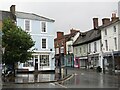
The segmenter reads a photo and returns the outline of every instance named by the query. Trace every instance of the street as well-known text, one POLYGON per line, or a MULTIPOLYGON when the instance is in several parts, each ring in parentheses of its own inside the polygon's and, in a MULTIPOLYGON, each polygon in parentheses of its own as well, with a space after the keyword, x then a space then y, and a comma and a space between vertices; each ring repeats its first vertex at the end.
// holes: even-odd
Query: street
POLYGON ((97 71, 87 70, 73 69, 68 69, 68 72, 71 73, 75 73, 75 76, 69 80, 61 84, 67 87, 68 88, 117 88, 119 87, 120 89, 120 75, 112 75, 100 73, 95 72, 97 71))
MULTIPOLYGON (((77 69, 73 68, 67 68, 69 74, 73 74, 74 72, 74 76, 70 78, 65 81, 61 82, 47 83, 43 83, 27 84, 19 84, 9 83, 5 83, 3 84, 3 88, 116 88, 120 88, 120 75, 115 75, 105 74, 99 73, 95 71, 91 70, 80 69, 76 68, 77 69)), ((116 89, 112 89, 114 90, 116 89)))

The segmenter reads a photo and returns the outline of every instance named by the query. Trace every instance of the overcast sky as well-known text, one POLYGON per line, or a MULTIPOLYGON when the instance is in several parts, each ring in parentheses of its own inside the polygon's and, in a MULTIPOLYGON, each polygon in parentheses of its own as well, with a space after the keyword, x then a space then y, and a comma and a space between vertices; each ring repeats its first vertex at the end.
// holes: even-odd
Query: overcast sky
POLYGON ((118 1, 120 0, 114 0, 114 2, 112 1, 107 0, 106 2, 97 0, 99 1, 96 2, 92 1, 91 2, 85 1, 87 2, 82 2, 82 0, 79 2, 74 2, 75 0, 71 2, 67 1, 65 2, 61 1, 57 2, 53 1, 51 2, 45 1, 47 2, 41 1, 33 2, 33 0, 28 2, 23 0, 19 2, 16 0, 12 0, 15 2, 10 2, 10 0, 5 0, 0 3, 0 10, 5 10, 9 11, 9 7, 13 4, 16 5, 16 11, 28 12, 33 13, 50 18, 55 20, 55 31, 64 31, 65 33, 69 33, 69 31, 71 28, 78 29, 81 31, 85 31, 93 28, 92 22, 92 18, 94 17, 98 17, 99 19, 99 26, 101 23, 101 19, 105 17, 111 17, 111 13, 115 11, 116 13, 118 10, 118 1))

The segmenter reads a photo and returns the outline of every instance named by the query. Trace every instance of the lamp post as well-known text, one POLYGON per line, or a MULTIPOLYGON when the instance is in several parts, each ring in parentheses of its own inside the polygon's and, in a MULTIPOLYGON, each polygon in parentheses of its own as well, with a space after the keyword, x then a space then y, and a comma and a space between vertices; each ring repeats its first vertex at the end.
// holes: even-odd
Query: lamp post
POLYGON ((112 62, 113 66, 112 64, 113 68, 112 66, 112 72, 115 73, 115 63, 114 59, 115 61, 114 56, 114 51, 112 49, 111 53, 112 57, 112 62))

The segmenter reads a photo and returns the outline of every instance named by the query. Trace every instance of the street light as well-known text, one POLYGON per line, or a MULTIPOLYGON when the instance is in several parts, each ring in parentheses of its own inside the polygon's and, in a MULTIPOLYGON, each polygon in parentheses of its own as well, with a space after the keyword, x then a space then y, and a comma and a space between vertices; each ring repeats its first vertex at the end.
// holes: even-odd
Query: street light
POLYGON ((112 62, 113 66, 112 70, 114 74, 115 71, 115 63, 114 59, 115 61, 114 56, 114 51, 112 49, 111 53, 112 57, 112 62))

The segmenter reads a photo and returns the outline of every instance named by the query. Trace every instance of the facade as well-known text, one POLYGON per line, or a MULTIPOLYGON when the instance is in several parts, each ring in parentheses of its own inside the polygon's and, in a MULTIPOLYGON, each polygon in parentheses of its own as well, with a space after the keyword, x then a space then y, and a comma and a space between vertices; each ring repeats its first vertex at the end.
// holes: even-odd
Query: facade
POLYGON ((102 42, 102 49, 103 63, 104 63, 103 66, 104 70, 108 70, 113 71, 116 69, 120 69, 120 38, 119 34, 120 36, 120 30, 119 32, 120 28, 120 21, 118 17, 117 18, 115 13, 113 13, 112 15, 111 22, 109 19, 109 23, 103 25, 102 29, 101 27, 101 32, 102 40, 101 38, 102 42))
POLYGON ((79 35, 79 31, 77 30, 71 29, 70 32, 70 34, 63 35, 65 34, 62 32, 57 32, 57 38, 54 39, 55 54, 56 64, 56 66, 60 66, 61 63, 61 66, 73 66, 74 63, 73 58, 73 49, 72 45, 75 40, 76 40, 79 35))
POLYGON ((34 49, 33 57, 27 62, 23 63, 19 63, 18 66, 19 69, 28 69, 30 71, 39 70, 37 71, 50 70, 54 70, 55 68, 54 51, 54 32, 52 32, 54 29, 54 20, 43 17, 35 14, 22 12, 16 12, 16 14, 17 26, 21 27, 24 30, 30 34, 33 40, 34 42, 35 40, 35 46, 31 49, 34 49))
POLYGON ((78 38, 74 43, 73 45, 74 49, 74 57, 76 58, 74 58, 76 62, 75 65, 75 67, 86 68, 97 68, 95 67, 100 66, 100 62, 101 60, 100 56, 101 46, 101 37, 100 28, 99 30, 100 26, 98 26, 98 18, 93 18, 93 29, 90 30, 85 32, 81 32, 80 36, 78 38))

